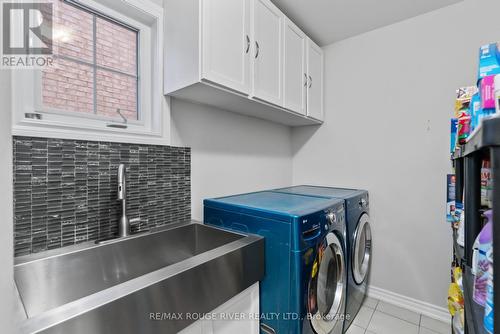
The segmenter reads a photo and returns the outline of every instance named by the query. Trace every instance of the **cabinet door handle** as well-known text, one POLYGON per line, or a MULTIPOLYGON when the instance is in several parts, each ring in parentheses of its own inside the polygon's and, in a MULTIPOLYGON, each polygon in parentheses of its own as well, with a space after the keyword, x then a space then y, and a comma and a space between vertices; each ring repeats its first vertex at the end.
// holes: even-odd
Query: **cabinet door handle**
POLYGON ((308 82, 308 78, 306 73, 304 73, 305 82, 304 83, 304 87, 307 87, 308 82))
POLYGON ((255 58, 258 58, 260 50, 260 47, 258 42, 257 41, 255 42, 256 48, 255 58))
POLYGON ((250 39, 248 35, 246 35, 246 49, 245 53, 248 54, 250 47, 250 39))
POLYGON ((310 79, 309 84, 309 88, 313 87, 312 86, 312 83, 313 81, 311 76, 309 76, 309 81, 310 79))

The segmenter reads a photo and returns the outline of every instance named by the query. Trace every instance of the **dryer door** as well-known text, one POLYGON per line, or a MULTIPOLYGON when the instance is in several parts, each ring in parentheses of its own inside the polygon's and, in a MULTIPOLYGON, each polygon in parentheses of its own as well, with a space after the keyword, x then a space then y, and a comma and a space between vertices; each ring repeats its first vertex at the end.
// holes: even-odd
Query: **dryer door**
POLYGON ((320 248, 314 265, 309 286, 309 293, 308 308, 311 324, 316 333, 322 334, 335 333, 341 333, 342 329, 344 316, 342 307, 345 299, 344 295, 345 291, 346 278, 343 245, 334 233, 329 233, 320 248))
POLYGON ((352 258, 352 263, 353 275, 355 282, 359 285, 363 283, 368 275, 370 263, 372 239, 372 235, 369 220, 369 216, 365 213, 360 217, 354 236, 354 244, 352 258))

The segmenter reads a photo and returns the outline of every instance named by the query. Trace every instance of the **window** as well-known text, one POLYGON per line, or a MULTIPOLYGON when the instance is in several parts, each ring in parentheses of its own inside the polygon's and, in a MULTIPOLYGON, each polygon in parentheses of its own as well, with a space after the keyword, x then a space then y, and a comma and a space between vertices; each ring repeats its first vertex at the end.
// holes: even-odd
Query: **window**
POLYGON ((20 135, 51 135, 58 132, 60 137, 66 137, 63 132, 70 133, 70 137, 86 139, 94 138, 97 133, 101 139, 115 139, 117 135, 138 137, 145 136, 163 136, 162 121, 163 96, 162 89, 162 57, 163 9, 147 0, 124 0, 120 1, 98 0, 54 0, 53 31, 53 65, 34 70, 13 71, 13 90, 14 120, 13 133, 20 135))
POLYGON ((112 119, 118 117, 117 109, 129 120, 139 120, 137 99, 138 95, 138 74, 137 53, 138 30, 103 16, 86 8, 62 1, 58 6, 54 19, 54 66, 42 70, 42 104, 44 110, 49 110, 67 112, 78 112, 112 119))

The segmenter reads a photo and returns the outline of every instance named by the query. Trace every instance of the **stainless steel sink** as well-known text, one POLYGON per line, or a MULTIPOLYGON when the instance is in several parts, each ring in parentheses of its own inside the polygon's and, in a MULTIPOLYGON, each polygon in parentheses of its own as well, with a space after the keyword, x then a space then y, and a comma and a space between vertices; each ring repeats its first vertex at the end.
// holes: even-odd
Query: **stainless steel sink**
POLYGON ((195 223, 178 225, 148 234, 99 245, 81 245, 68 249, 52 251, 42 255, 32 255, 16 259, 15 280, 26 316, 21 323, 21 332, 26 333, 42 332, 47 333, 175 333, 193 322, 188 319, 156 321, 150 319, 150 313, 202 313, 209 312, 263 277, 263 238, 233 233, 195 223))

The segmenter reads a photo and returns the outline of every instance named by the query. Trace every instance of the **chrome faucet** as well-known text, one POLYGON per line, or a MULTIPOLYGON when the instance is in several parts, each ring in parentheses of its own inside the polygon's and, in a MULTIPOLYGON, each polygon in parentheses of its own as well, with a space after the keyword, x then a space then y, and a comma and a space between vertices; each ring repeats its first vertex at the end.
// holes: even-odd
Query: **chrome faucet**
POLYGON ((126 208, 126 184, 125 165, 121 163, 118 168, 118 198, 121 202, 122 209, 121 211, 121 215, 119 219, 118 228, 118 237, 123 238, 121 237, 126 237, 130 235, 130 225, 129 221, 127 217, 126 208))

